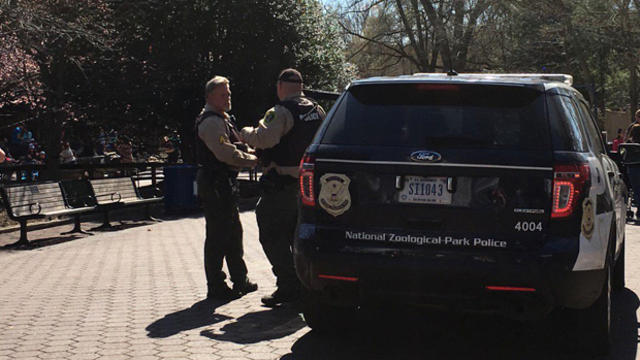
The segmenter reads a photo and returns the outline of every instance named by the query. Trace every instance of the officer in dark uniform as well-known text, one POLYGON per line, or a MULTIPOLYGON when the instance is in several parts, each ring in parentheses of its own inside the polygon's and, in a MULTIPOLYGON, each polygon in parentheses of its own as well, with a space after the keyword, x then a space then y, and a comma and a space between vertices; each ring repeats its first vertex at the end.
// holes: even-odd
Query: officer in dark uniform
POLYGON ((261 196, 256 208, 256 213, 259 230, 259 238, 277 279, 277 290, 272 294, 262 298, 262 302, 267 306, 273 307, 279 304, 294 301, 299 297, 300 286, 295 272, 291 247, 293 242, 297 219, 298 187, 298 166, 306 148, 310 144, 317 129, 326 115, 324 110, 313 100, 306 97, 302 91, 303 87, 302 76, 296 69, 286 69, 279 74, 277 85, 277 94, 280 102, 266 112, 256 128, 246 127, 242 129, 241 138, 249 145, 261 150, 260 159, 263 166, 263 174, 260 180, 261 186, 261 196))
POLYGON ((207 298, 228 300, 256 290, 258 286, 247 279, 247 269, 243 257, 242 228, 239 218, 237 199, 238 193, 237 172, 239 168, 252 167, 257 164, 257 157, 238 148, 234 143, 239 142, 238 133, 227 112, 231 109, 231 95, 228 79, 217 75, 205 85, 206 105, 196 120, 196 157, 199 167, 197 175, 197 192, 203 206, 206 222, 205 257, 204 259, 208 290, 207 298), (230 289, 225 281, 226 274, 222 271, 223 258, 225 258, 234 289, 230 289))

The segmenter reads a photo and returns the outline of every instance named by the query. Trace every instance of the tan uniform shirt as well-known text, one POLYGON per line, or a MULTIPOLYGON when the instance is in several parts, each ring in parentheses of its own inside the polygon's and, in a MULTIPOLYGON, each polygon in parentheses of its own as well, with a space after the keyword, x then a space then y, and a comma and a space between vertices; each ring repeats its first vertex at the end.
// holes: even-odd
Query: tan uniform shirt
MULTIPOLYGON (((229 119, 224 119, 220 116, 212 115, 205 118, 198 127, 198 136, 205 143, 207 147, 215 156, 219 160, 235 168, 254 167, 257 163, 257 156, 240 150, 230 141, 230 136, 225 122, 229 119)), ((208 105, 205 106, 201 113, 214 110, 208 105)))
MULTIPOLYGON (((277 145, 282 137, 288 133, 294 127, 294 120, 293 116, 289 110, 283 106, 276 105, 267 111, 262 119, 260 119, 257 128, 246 127, 241 130, 241 135, 246 143, 255 148, 262 149, 268 149, 277 145)), ((281 175, 288 175, 297 178, 299 174, 298 166, 279 166, 272 162, 264 169, 265 173, 274 167, 276 172, 281 175)), ((303 92, 299 92, 286 97, 285 101, 294 98, 304 96, 303 92)), ((323 109, 319 107, 320 114, 324 119, 325 113, 323 109)))

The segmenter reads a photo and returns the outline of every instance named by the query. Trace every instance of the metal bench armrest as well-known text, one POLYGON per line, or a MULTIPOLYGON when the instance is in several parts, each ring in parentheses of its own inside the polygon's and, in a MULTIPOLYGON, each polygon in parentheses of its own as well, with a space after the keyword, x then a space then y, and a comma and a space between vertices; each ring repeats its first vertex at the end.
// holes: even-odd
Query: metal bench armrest
POLYGON ((9 205, 10 208, 13 213, 13 211, 14 208, 19 208, 26 207, 28 206, 31 213, 31 215, 38 215, 40 214, 42 210, 42 206, 37 202, 33 202, 35 203, 30 203, 17 206, 13 206, 9 205), (34 205, 37 206, 37 211, 34 211, 34 205))
POLYGON ((111 201, 116 202, 121 202, 122 197, 120 193, 118 192, 114 192, 112 193, 97 195, 95 196, 96 198, 109 196, 111 201), (115 197, 117 197, 117 200, 115 200, 115 197))

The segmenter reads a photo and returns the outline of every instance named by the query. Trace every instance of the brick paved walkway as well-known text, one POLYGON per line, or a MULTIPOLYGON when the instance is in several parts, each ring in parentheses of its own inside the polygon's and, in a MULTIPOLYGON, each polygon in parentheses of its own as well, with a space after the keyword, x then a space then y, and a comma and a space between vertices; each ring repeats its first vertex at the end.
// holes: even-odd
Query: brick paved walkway
MULTIPOLYGON (((172 220, 83 237, 64 242, 50 239, 71 225, 35 231, 29 236, 35 240, 49 238, 47 245, 26 250, 0 249, 0 359, 285 359, 307 359, 526 358, 565 358, 573 354, 560 340, 562 334, 548 331, 548 322, 526 325, 498 319, 468 316, 460 317, 411 309, 396 309, 363 315, 363 328, 341 336, 321 337, 310 331, 293 308, 268 309, 260 306, 260 297, 274 290, 274 277, 258 243, 254 212, 245 212, 240 215, 245 228, 245 248, 250 277, 260 285, 259 291, 212 309, 199 302, 205 296, 205 282, 202 263, 203 218, 197 217, 172 220)), ((638 297, 634 294, 640 290, 640 227, 628 226, 627 241, 628 289, 615 297, 615 346, 611 358, 630 359, 636 358, 638 297)), ((18 233, 0 234, 0 244, 17 240, 18 233)))

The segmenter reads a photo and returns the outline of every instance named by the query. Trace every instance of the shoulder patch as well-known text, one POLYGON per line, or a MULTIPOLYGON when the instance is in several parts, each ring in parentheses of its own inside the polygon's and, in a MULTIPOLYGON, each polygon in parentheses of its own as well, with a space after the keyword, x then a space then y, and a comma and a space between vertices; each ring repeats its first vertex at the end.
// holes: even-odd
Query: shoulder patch
POLYGON ((268 110, 265 115, 264 118, 264 123, 267 124, 271 123, 275 118, 276 116, 275 109, 271 108, 273 109, 268 110))

